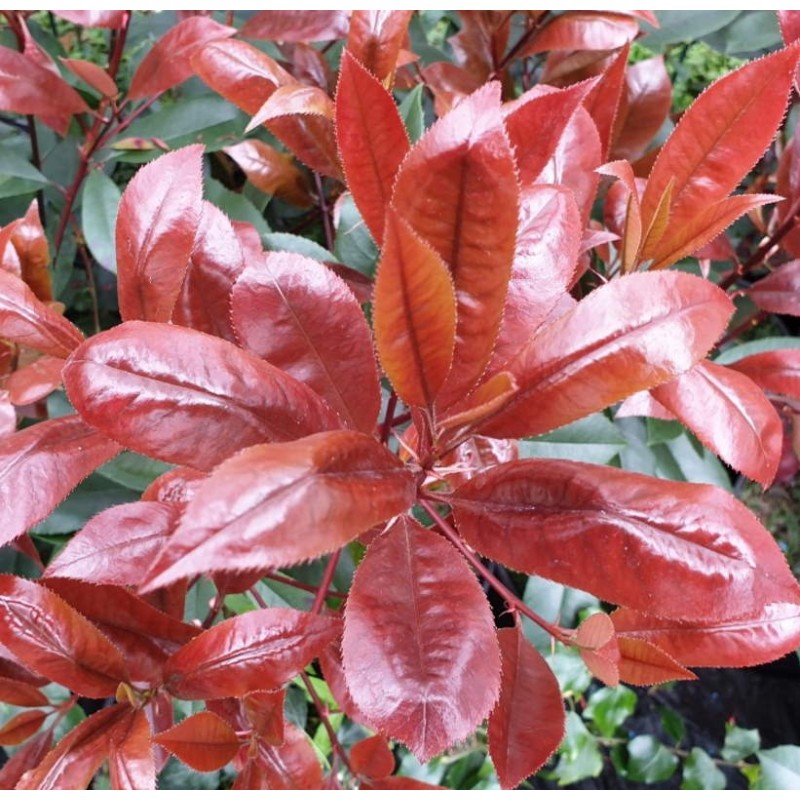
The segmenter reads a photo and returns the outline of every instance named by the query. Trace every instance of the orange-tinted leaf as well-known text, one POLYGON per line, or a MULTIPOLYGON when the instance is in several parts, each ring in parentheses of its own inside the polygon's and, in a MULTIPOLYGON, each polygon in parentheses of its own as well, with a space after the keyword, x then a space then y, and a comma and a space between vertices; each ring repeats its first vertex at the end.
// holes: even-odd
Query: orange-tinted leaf
POLYGON ((20 114, 37 115, 49 125, 53 125, 61 135, 66 135, 71 115, 88 111, 89 108, 77 92, 59 76, 37 63, 31 58, 5 47, 0 47, 0 109, 20 114))
POLYGON ((202 633, 171 656, 165 667, 166 685, 174 696, 189 699, 211 699, 243 696, 253 691, 279 688, 302 670, 330 642, 338 635, 340 628, 336 619, 284 608, 270 608, 243 613, 225 621, 202 633))
POLYGON ((402 44, 405 38, 413 11, 391 11, 374 9, 353 11, 351 16, 346 49, 380 81, 390 83, 393 76, 402 44))
POLYGON ((450 269, 454 280, 457 302, 457 329, 453 368, 438 399, 444 409, 472 388, 486 367, 501 320, 514 253, 519 197, 513 152, 506 136, 500 112, 500 85, 492 83, 474 93, 429 129, 409 153, 398 174, 393 197, 393 205, 414 231, 434 249, 450 269))
POLYGON ((511 14, 505 11, 489 10, 459 10, 461 25, 459 32, 448 40, 456 61, 481 83, 487 80, 498 65, 502 63, 509 39, 511 14))
POLYGON ((763 389, 768 392, 800 399, 800 350, 775 350, 752 355, 728 364, 729 368, 742 373, 747 376, 763 389))
POLYGON ((266 743, 272 745, 282 745, 285 738, 285 730, 284 711, 286 690, 270 691, 259 690, 247 694, 242 700, 242 709, 254 732, 266 743))
POLYGON ((394 756, 386 740, 380 736, 372 736, 357 742, 351 749, 349 756, 350 762, 355 772, 367 778, 376 779, 386 778, 394 772, 395 766, 394 756))
POLYGON ((7 677, 0 676, 0 702, 6 703, 17 706, 28 707, 46 706, 50 705, 50 700, 36 687, 22 681, 7 677))
POLYGON ((586 94, 583 103, 584 107, 591 115, 596 127, 600 140, 602 157, 607 158, 611 144, 613 132, 624 93, 626 70, 630 46, 627 42, 611 61, 600 78, 586 94))
POLYGON ((621 242, 619 248, 621 263, 621 272, 626 273, 631 272, 636 267, 643 236, 639 193, 639 188, 631 166, 628 162, 623 160, 607 163, 596 170, 601 174, 616 178, 618 182, 611 186, 606 197, 606 207, 605 216, 610 227, 621 234, 621 242))
POLYGON ((552 19, 531 41, 518 56, 523 57, 535 53, 554 50, 614 50, 633 40, 639 32, 639 26, 635 19, 621 14, 589 11, 569 11, 552 19))
POLYGON ((53 300, 51 280, 48 268, 51 261, 48 240, 41 222, 37 201, 33 200, 30 204, 24 217, 11 224, 10 241, 17 253, 20 265, 22 279, 34 293, 39 300, 46 302, 53 300))
POLYGON ((0 746, 12 746, 17 745, 25 741, 35 734, 40 728, 47 717, 46 713, 38 709, 22 712, 8 720, 0 729, 0 746))
POLYGON ((23 406, 33 403, 44 398, 61 385, 61 373, 65 363, 63 359, 47 356, 42 356, 31 363, 17 370, 10 375, 5 383, 9 398, 14 405, 23 406))
POLYGON ((258 13, 249 19, 239 32, 246 38, 273 40, 288 42, 307 42, 339 39, 347 33, 349 24, 349 12, 336 10, 312 11, 269 10, 258 13))
POLYGON ((152 95, 156 95, 181 83, 190 77, 193 72, 191 57, 209 42, 230 37, 236 33, 235 29, 218 23, 207 17, 193 16, 179 22, 157 41, 155 45, 149 49, 133 75, 128 96, 132 99, 141 99, 152 95))
POLYGON ((0 441, 0 545, 9 542, 43 519, 86 477, 98 467, 118 454, 121 448, 91 428, 74 415, 37 424, 4 437, 0 441), (42 475, 47 475, 47 481, 42 480, 42 475))
POLYGON ((105 70, 97 64, 83 59, 69 58, 61 58, 62 62, 69 70, 86 84, 106 98, 115 98, 119 92, 115 82, 105 70))
POLYGON ((469 396, 465 404, 465 409, 437 422, 437 428, 441 431, 455 430, 462 427, 478 425, 482 420, 490 416, 496 411, 506 405, 518 388, 513 376, 507 372, 499 372, 475 389, 469 396))
POLYGON ((408 517, 403 517, 386 533, 374 541, 357 570, 345 610, 345 629, 342 644, 345 673, 352 698, 380 734, 404 742, 421 760, 427 760, 471 733, 496 703, 500 680, 500 656, 491 613, 485 596, 465 561, 437 534, 427 530, 408 517), (461 610, 458 625, 451 625, 451 613, 454 608, 461 610))
POLYGON ((757 612, 770 602, 787 601, 800 593, 780 549, 754 516, 728 493, 714 486, 665 481, 612 468, 566 461, 535 459, 503 464, 478 476, 458 489, 452 501, 460 533, 478 552, 519 571, 534 574, 590 592, 611 602, 676 619, 719 621, 757 612), (570 559, 561 557, 568 548, 570 559))
POLYGON ((245 267, 244 253, 232 225, 224 213, 208 202, 203 202, 200 223, 194 245, 172 315, 172 322, 223 338, 232 342, 236 341, 229 317, 229 297, 234 283, 245 267))
POLYGON ((300 255, 288 253, 271 253, 251 262, 234 286, 231 298, 231 317, 238 340, 246 349, 305 384, 326 400, 346 424, 367 432, 373 432, 380 408, 380 388, 370 332, 359 303, 342 280, 322 264, 300 255))
MULTIPOLYGON (((408 135, 393 98, 376 77, 371 74, 346 50, 342 60, 335 107, 338 147, 348 186, 369 230, 379 247, 383 245, 384 223, 397 172, 409 148, 408 135)), ((384 14, 388 12, 367 12, 355 14, 384 14)))
POLYGON ((374 290, 373 313, 376 345, 384 369, 398 395, 410 405, 431 407, 446 378, 452 362, 456 331, 456 298, 452 279, 446 266, 436 252, 417 236, 398 214, 391 209, 387 215, 386 240, 379 266, 374 290))
POLYGON ((617 640, 620 656, 618 667, 620 680, 627 684, 639 686, 648 686, 676 680, 695 680, 696 676, 655 645, 643 639, 619 636, 617 640))
POLYGON ((245 446, 271 440, 290 440, 324 429, 340 427, 337 416, 315 393, 289 375, 225 341, 197 331, 158 323, 129 322, 91 338, 72 356, 64 370, 65 387, 72 402, 86 420, 117 441, 144 455, 207 470, 245 446))
POLYGON ((784 314, 800 316, 800 260, 793 260, 776 268, 772 273, 754 283, 746 292, 747 296, 751 299, 762 309, 771 313, 784 314))
POLYGON ((40 734, 26 744, 19 748, 9 758, 0 769, 0 789, 5 790, 14 789, 24 773, 33 768, 39 763, 51 747, 53 738, 53 728, 51 727, 40 734))
POLYGON ((236 161, 252 184, 266 194, 279 197, 294 205, 303 208, 309 207, 312 203, 307 182, 290 155, 281 152, 257 139, 246 139, 238 144, 225 148, 225 152, 236 161))
POLYGON ((372 438, 361 433, 337 431, 307 437, 294 442, 250 447, 227 461, 214 472, 188 506, 179 526, 146 578, 149 589, 169 584, 177 579, 207 572, 212 566, 219 571, 237 571, 261 568, 265 571, 298 563, 338 549, 371 527, 404 511, 415 502, 415 476, 391 453, 372 438))
POLYGON ((617 686, 620 680, 619 669, 620 652, 615 634, 613 623, 608 615, 603 613, 595 613, 585 619, 579 626, 575 633, 573 641, 576 646, 580 648, 580 655, 586 666, 593 676, 609 686, 617 686))
POLYGON ((57 682, 84 696, 102 698, 113 694, 119 682, 128 678, 120 653, 97 628, 70 607, 66 602, 49 590, 29 581, 4 574, 0 579, 0 640, 23 664, 53 681, 57 682))
POLYGON ((301 161, 317 172, 335 178, 341 178, 334 129, 334 104, 322 89, 295 84, 281 87, 272 93, 256 113, 245 131, 249 131, 263 123, 301 161))
POLYGON ((209 43, 193 55, 191 61, 194 70, 203 81, 227 100, 251 115, 256 113, 278 86, 297 83, 295 79, 274 60, 253 46, 238 40, 224 39, 209 43))
POLYGON ((79 10, 75 11, 57 10, 53 12, 63 18, 79 26, 116 29, 123 27, 126 16, 129 12, 121 10, 79 10))
POLYGON ((117 271, 120 313, 124 319, 141 319, 164 322, 169 320, 181 287, 196 237, 202 210, 202 145, 191 145, 163 156, 140 169, 128 185, 121 198, 116 226, 117 271))
POLYGON ((777 659, 800 647, 800 604, 796 599, 792 602, 770 603, 756 613, 733 620, 702 624, 677 622, 622 609, 612 614, 615 626, 621 636, 643 639, 655 645, 680 663, 690 667, 738 667, 753 666, 777 659))
POLYGON ((110 507, 96 515, 75 535, 50 563, 45 573, 47 577, 61 577, 107 584, 135 585, 149 567, 171 533, 177 525, 181 509, 178 505, 164 502, 140 501, 110 507))
POLYGON ((155 735, 154 741, 164 747, 182 761, 193 769, 202 772, 212 772, 220 769, 233 759, 239 748, 239 741, 234 730, 219 716, 209 711, 202 711, 187 718, 168 730, 155 735))
POLYGON ((184 505, 193 497, 201 481, 207 477, 207 473, 201 472, 192 468, 182 467, 167 472, 155 479, 144 491, 141 500, 146 501, 154 501, 184 505))
MULTIPOLYGON (((675 233, 676 222, 690 220, 694 214, 726 198, 769 145, 784 115, 798 53, 797 48, 787 48, 744 66, 720 79, 704 92, 682 117, 677 127, 662 148, 651 172, 642 200, 642 217, 646 230, 654 218, 659 202, 670 182, 674 181, 670 209, 671 223, 667 231, 675 233)), ((642 254, 646 258, 652 257, 657 243, 653 241, 653 247, 642 254)))
POLYGON ((480 87, 481 82, 464 69, 446 61, 440 61, 426 66, 421 73, 427 87, 432 93, 434 97, 434 110, 437 117, 443 117, 457 104, 480 87))
POLYGON ((156 772, 150 726, 145 709, 131 709, 127 715, 116 724, 111 738, 108 756, 111 789, 116 790, 143 790, 152 791, 156 789, 156 772))
POLYGON ((696 434, 700 441, 738 471, 767 487, 774 479, 781 456, 783 435, 783 425, 775 409, 755 383, 745 375, 704 360, 675 380, 651 390, 654 398, 696 434))
POLYGON ((604 408, 637 391, 663 383, 691 368, 705 355, 723 331, 732 311, 732 303, 722 291, 703 279, 680 273, 631 274, 614 280, 596 290, 531 340, 505 368, 515 376, 520 389, 506 408, 482 425, 479 432, 500 438, 528 436, 546 432, 604 408))
POLYGON ((559 745, 564 735, 565 718, 563 702, 558 682, 543 657, 526 640, 519 629, 504 628, 497 631, 501 650, 503 674, 499 701, 488 720, 489 751, 503 789, 512 789, 541 767, 559 745))
POLYGON ((83 340, 83 334, 70 322, 40 301, 22 280, 9 272, 0 270, 0 337, 20 344, 58 358, 66 358, 83 340))

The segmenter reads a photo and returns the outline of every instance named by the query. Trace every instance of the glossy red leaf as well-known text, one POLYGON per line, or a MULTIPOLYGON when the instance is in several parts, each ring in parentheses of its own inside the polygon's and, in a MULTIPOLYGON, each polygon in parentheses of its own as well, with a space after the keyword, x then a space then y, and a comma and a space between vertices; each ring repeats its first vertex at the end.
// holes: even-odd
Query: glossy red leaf
POLYGON ((657 273, 622 276, 599 288, 533 338, 505 368, 515 377, 520 389, 505 409, 481 425, 479 433, 500 438, 536 435, 580 419, 642 389, 651 388, 688 370, 707 353, 724 329, 734 307, 723 291, 702 279, 682 273, 657 273))
POLYGON ((406 36, 408 27, 413 11, 407 10, 390 11, 373 9, 352 11, 347 42, 347 51, 369 70, 379 81, 390 83, 394 73, 401 47, 406 36))
POLYGON ((21 278, 41 301, 48 302, 53 300, 52 284, 49 268, 51 260, 48 239, 42 224, 37 201, 32 200, 24 216, 10 224, 10 240, 19 260, 21 278))
POLYGON ((675 380, 651 390, 653 397, 699 437, 700 441, 738 471, 767 487, 774 479, 781 456, 783 435, 783 427, 780 417, 758 386, 748 376, 704 360, 675 380))
POLYGON ((481 81, 464 69, 446 61, 439 61, 422 68, 421 74, 426 86, 434 96, 434 112, 437 117, 443 117, 456 105, 481 86, 481 81))
POLYGON ((615 125, 625 90, 625 79, 630 46, 627 42, 611 60, 599 79, 586 94, 583 101, 583 106, 591 115, 600 138, 601 156, 607 159, 611 144, 615 125))
POLYGON ((5 436, 14 432, 16 428, 17 420, 15 408, 9 399, 9 393, 5 391, 0 391, 0 436, 5 436))
POLYGON ((45 573, 46 577, 60 577, 99 583, 126 585, 135 585, 151 564, 177 525, 181 510, 180 505, 154 501, 140 501, 110 507, 96 515, 75 535, 49 564, 45 573))
POLYGON ((752 355, 728 364, 729 368, 742 373, 750 378, 764 390, 768 392, 800 399, 800 350, 775 350, 752 355))
POLYGON ((28 770, 36 767, 52 746, 53 734, 53 729, 49 728, 15 751, 3 765, 0 769, 0 790, 13 790, 21 778, 28 770))
POLYGON ((636 268, 643 235, 640 202, 640 188, 641 182, 637 182, 631 166, 627 161, 614 161, 599 167, 597 171, 601 174, 619 179, 609 189, 606 195, 605 215, 606 223, 614 231, 620 234, 619 257, 621 262, 620 267, 623 274, 630 272, 636 268))
POLYGON ((120 312, 124 320, 137 319, 165 322, 169 320, 179 294, 196 238, 202 210, 202 145, 192 145, 167 154, 141 168, 130 182, 122 195, 116 226, 117 273, 120 312))
POLYGON ((46 713, 40 710, 31 710, 22 712, 13 717, 0 727, 0 746, 4 747, 18 745, 33 736, 40 728, 47 717, 46 713))
POLYGON ((457 329, 453 368, 439 398, 440 405, 445 408, 464 395, 479 379, 491 356, 493 343, 500 325, 514 253, 519 197, 513 152, 506 136, 500 112, 500 85, 492 83, 477 91, 430 128, 410 152, 398 174, 393 197, 394 207, 416 233, 434 249, 450 269, 454 280, 457 302, 457 329))
POLYGON ((348 689, 342 661, 340 638, 330 643, 319 655, 318 659, 327 685, 341 712, 347 715, 350 719, 366 728, 370 728, 370 723, 356 705, 348 689))
POLYGON ((258 139, 247 139, 232 146, 226 147, 225 151, 240 167, 253 185, 266 194, 278 197, 301 208, 308 208, 313 204, 310 194, 307 180, 290 155, 282 153, 258 139))
POLYGON ((800 260, 793 260, 778 267, 768 275, 755 282, 746 292, 747 296, 761 309, 772 313, 800 316, 800 260))
POLYGON ((297 254, 285 253, 268 253, 257 261, 252 261, 236 283, 231 298, 231 318, 238 340, 246 349, 305 384, 326 400, 346 424, 372 433, 380 410, 380 391, 370 332, 359 303, 344 282, 323 264, 297 254))
POLYGON ((630 396, 620 405, 615 413, 615 418, 621 418, 633 416, 637 416, 650 417, 667 421, 672 421, 676 419, 675 415, 655 400, 652 394, 647 391, 642 391, 630 396))
POLYGON ((59 76, 37 63, 31 58, 5 47, 0 47, 0 109, 20 114, 39 115, 48 125, 53 125, 61 135, 66 135, 71 115, 90 111, 81 96, 59 76))
POLYGON ((86 789, 97 771, 108 755, 115 727, 130 714, 130 706, 114 705, 99 710, 84 720, 63 737, 38 765, 26 772, 14 788, 28 790, 47 790, 60 789, 75 790, 86 789))
POLYGON ((61 385, 61 373, 65 363, 63 359, 50 356, 44 356, 18 369, 9 376, 5 384, 10 400, 14 405, 23 406, 33 403, 44 398, 61 385))
MULTIPOLYGON (((642 213, 645 230, 654 219, 658 205, 669 184, 673 182, 670 210, 671 223, 668 230, 673 233, 676 225, 728 196, 769 145, 784 115, 798 53, 797 48, 787 48, 751 63, 721 78, 699 97, 685 114, 661 150, 651 172, 642 200, 642 213)), ((646 258, 652 257, 657 241, 642 254, 646 258)))
POLYGON ((638 686, 650 686, 676 680, 695 680, 696 676, 655 645, 643 639, 619 636, 617 640, 620 656, 618 667, 620 680, 626 684, 638 686))
POLYGON ((66 358, 83 340, 83 335, 74 325, 37 298, 23 280, 8 272, 0 270, 0 337, 58 358, 66 358))
POLYGON ((154 501, 184 505, 193 497, 201 481, 207 477, 207 473, 185 467, 181 467, 165 473, 154 480, 144 491, 141 500, 146 501, 154 501))
POLYGON ((302 729, 291 723, 286 724, 284 744, 277 746, 269 745, 263 742, 259 743, 256 764, 260 776, 258 785, 251 788, 265 788, 277 790, 320 790, 323 785, 323 775, 321 766, 315 749, 302 729))
POLYGON ((91 338, 73 354, 64 371, 65 387, 72 402, 83 418, 117 441, 148 456, 207 470, 242 448, 262 441, 294 439, 323 429, 340 427, 337 416, 315 393, 289 375, 225 341, 197 331, 158 323, 129 322, 91 338))
POLYGON ((230 37, 236 33, 235 29, 218 23, 208 17, 194 16, 182 20, 159 39, 152 48, 148 49, 133 76, 128 95, 132 99, 140 99, 159 94, 183 82, 194 74, 190 58, 209 42, 230 37))
POLYGON ((127 715, 117 723, 111 737, 108 759, 111 788, 115 790, 143 790, 152 791, 156 789, 156 772, 150 726, 145 709, 131 709, 127 715))
POLYGON ((220 769, 233 759, 239 748, 239 741, 235 732, 225 720, 210 711, 202 711, 185 719, 173 727, 154 736, 154 741, 164 747, 183 762, 195 770, 202 772, 212 772, 220 769))
POLYGON ((251 45, 238 40, 224 39, 212 42, 195 52, 191 59, 192 66, 199 77, 220 95, 250 115, 255 114, 273 92, 280 86, 298 82, 273 59, 251 45))
MULTIPOLYGON (((369 230, 379 247, 383 244, 385 218, 398 170, 409 149, 408 135, 392 95, 354 56, 346 50, 342 57, 335 107, 338 147, 348 186, 369 230)), ((399 14, 404 12, 367 12, 356 12, 356 15, 399 14)))
POLYGON ((391 452, 370 437, 360 433, 339 431, 310 436, 291 443, 254 446, 236 455, 214 471, 185 511, 180 525, 146 577, 147 590, 187 577, 208 572, 212 566, 218 571, 267 570, 292 565, 338 549, 373 526, 411 507, 415 497, 415 477, 391 452))
POLYGON ((614 624, 619 634, 649 642, 664 651, 680 663, 689 667, 738 667, 753 666, 774 660, 800 647, 800 605, 795 597, 794 601, 771 603, 753 615, 742 615, 740 619, 701 624, 674 621, 623 609, 616 611, 613 615, 614 624))
POLYGON ((23 707, 31 707, 46 706, 50 705, 50 701, 38 688, 20 680, 16 680, 12 678, 0 676, 0 702, 23 707))
POLYGON ((285 738, 285 729, 284 710, 286 695, 286 690, 276 691, 258 691, 252 692, 244 697, 241 702, 243 711, 253 730, 265 743, 273 745, 282 745, 285 738))
POLYGON ((516 570, 580 588, 611 602, 676 619, 719 621, 757 612, 770 602, 786 601, 800 595, 800 591, 776 542, 746 507, 718 487, 665 481, 612 468, 567 461, 536 459, 504 464, 482 474, 458 489, 451 501, 461 535, 477 551, 516 570), (567 549, 571 558, 562 558, 567 549))
POLYGON ((37 424, 4 437, 0 441, 0 521, 2 525, 0 545, 11 541, 42 520, 85 478, 98 467, 118 454, 121 448, 88 426, 75 415, 37 424), (48 476, 46 481, 41 480, 43 475, 48 476))
POLYGON ((29 581, 4 574, 0 579, 0 640, 25 666, 81 695, 100 698, 112 695, 120 681, 126 680, 127 676, 121 654, 98 629, 70 607, 66 602, 49 590, 29 581))
POLYGON ((595 613, 586 618, 579 626, 575 633, 573 641, 579 649, 580 655, 587 669, 599 680, 609 686, 617 686, 620 681, 619 668, 620 654, 613 623, 608 615, 604 613, 595 613))
POLYGON ((83 59, 69 58, 61 58, 62 62, 69 70, 86 84, 107 98, 113 98, 120 94, 116 84, 106 70, 94 63, 83 59))
POLYGON ((121 10, 80 10, 74 11, 58 10, 53 12, 59 16, 79 26, 88 27, 117 29, 123 27, 126 17, 129 12, 121 10))
POLYGON ((565 718, 564 707, 558 682, 543 657, 527 642, 519 629, 504 628, 497 631, 501 651, 503 675, 499 700, 489 719, 488 731, 490 756, 503 789, 512 789, 541 767, 559 745, 564 735, 565 718))
POLYGON ((397 394, 409 405, 432 407, 437 394, 443 385, 451 366, 456 338, 456 298, 453 281, 447 267, 436 252, 423 241, 394 210, 390 209, 386 217, 386 238, 375 282, 373 305, 373 320, 376 344, 382 365, 397 394))
POLYGON ((523 189, 520 199, 520 217, 517 233, 516 249, 500 328, 489 369, 493 373, 508 362, 534 334, 572 284, 575 273, 582 233, 580 213, 571 192, 560 186, 536 185, 523 189))
POLYGON ((316 86, 330 93, 335 88, 336 78, 332 67, 321 48, 317 49, 313 45, 299 42, 291 43, 285 42, 279 45, 279 49, 287 62, 292 75, 302 84, 316 86))
POLYGON ((173 323, 214 335, 232 342, 236 341, 229 317, 229 297, 234 284, 245 267, 244 253, 230 221, 224 213, 208 202, 203 202, 197 235, 172 314, 173 323))
POLYGON ((489 10, 476 11, 472 10, 459 10, 461 26, 459 32, 448 40, 454 54, 456 62, 462 66, 477 80, 482 83, 488 79, 497 66, 501 64, 507 48, 510 30, 511 14, 503 11, 489 10))
POLYGON ((243 613, 225 621, 202 633, 170 657, 165 668, 166 684, 173 695, 186 699, 211 699, 243 696, 253 691, 279 688, 296 675, 340 632, 338 621, 333 618, 282 608, 270 608, 243 613))
POLYGON ((374 541, 357 570, 345 609, 345 629, 342 643, 343 661, 348 687, 357 705, 380 734, 403 742, 424 762, 472 732, 495 704, 500 682, 500 654, 491 613, 485 596, 469 567, 445 540, 404 516, 386 533, 374 541), (460 609, 458 619, 451 616, 454 608, 460 609))
POLYGON ((296 42, 324 41, 338 39, 347 34, 349 23, 349 12, 337 10, 314 11, 270 10, 257 13, 247 21, 240 31, 241 35, 247 38, 296 42))
POLYGON ((633 40, 639 32, 638 22, 631 17, 616 13, 585 11, 568 11, 552 19, 531 41, 520 53, 520 57, 551 50, 614 50, 633 40))
POLYGON ((356 773, 371 779, 377 779, 386 778, 394 772, 395 766, 394 756, 386 740, 380 736, 372 736, 358 742, 351 748, 349 756, 350 762, 356 773))

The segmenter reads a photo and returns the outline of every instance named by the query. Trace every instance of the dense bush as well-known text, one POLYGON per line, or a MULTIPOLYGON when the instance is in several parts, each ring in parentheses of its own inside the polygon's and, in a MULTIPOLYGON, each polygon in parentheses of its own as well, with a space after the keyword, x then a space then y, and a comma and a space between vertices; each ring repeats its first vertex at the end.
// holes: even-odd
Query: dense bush
MULTIPOLYGON (((169 756, 234 788, 423 788, 431 785, 516 787, 537 771, 563 785, 600 773, 604 749, 620 776, 645 784, 669 779, 681 762, 684 787, 724 786, 720 765, 740 770, 754 786, 773 787, 800 773, 797 747, 762 748, 753 733, 731 725, 720 758, 684 745, 680 716, 663 714, 664 735, 619 736, 637 701, 633 687, 693 680, 695 667, 746 667, 780 658, 800 645, 800 586, 773 536, 729 490, 736 475, 765 487, 794 479, 800 339, 751 337, 754 329, 800 313, 800 172, 785 118, 800 60, 798 12, 780 14, 784 45, 722 77, 684 111, 659 50, 673 42, 651 12, 294 12, 153 14, 98 12, 6 12, 0 44, 0 214, 0 520, 0 700, 7 706, 0 744, 18 747, 0 771, 1 788, 143 788, 202 785, 169 756)), ((690 50, 667 60, 692 95, 690 50)), ((735 14, 706 35, 744 25, 735 14)))

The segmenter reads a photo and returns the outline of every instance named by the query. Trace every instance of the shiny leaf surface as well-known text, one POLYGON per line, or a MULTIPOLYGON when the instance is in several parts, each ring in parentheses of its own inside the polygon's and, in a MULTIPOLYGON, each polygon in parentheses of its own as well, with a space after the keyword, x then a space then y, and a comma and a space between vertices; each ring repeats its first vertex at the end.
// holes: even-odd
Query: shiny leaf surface
POLYGON ((347 43, 347 51, 369 70, 379 81, 389 83, 392 78, 413 11, 374 10, 354 10, 351 15, 347 43))
POLYGON ((747 296, 751 299, 763 310, 773 313, 800 316, 800 270, 800 260, 794 260, 780 266, 768 275, 755 282, 746 292, 747 296))
POLYGON ((202 711, 185 719, 173 727, 156 735, 153 741, 165 748, 182 761, 193 769, 202 772, 212 772, 220 769, 233 759, 239 748, 239 741, 233 728, 218 715, 209 711, 202 711))
POLYGON ((287 42, 303 42, 322 41, 338 39, 346 34, 349 26, 349 12, 336 10, 318 11, 277 11, 271 10, 258 13, 249 19, 240 32, 242 36, 255 39, 277 40, 287 42))
POLYGON ((0 746, 4 747, 17 745, 27 740, 38 731, 47 717, 46 713, 40 710, 31 710, 22 712, 13 717, 0 728, 0 746))
POLYGON ((635 38, 639 31, 638 24, 635 19, 619 14, 604 12, 580 11, 569 11, 552 19, 520 54, 520 56, 551 50, 615 50, 635 38))
POLYGON ((125 717, 116 724, 111 738, 108 759, 111 788, 115 790, 143 790, 152 791, 156 789, 156 772, 150 726, 145 709, 131 709, 125 717))
POLYGON ((632 637, 619 636, 617 640, 620 656, 618 667, 620 680, 626 684, 640 686, 649 686, 676 680, 692 680, 697 678, 665 652, 650 642, 632 637))
POLYGON ((730 368, 747 376, 765 391, 800 399, 800 351, 787 350, 773 350, 751 355, 728 364, 730 368))
POLYGON ((39 300, 46 302, 53 301, 52 283, 49 268, 51 260, 48 239, 42 224, 37 203, 34 199, 28 208, 24 216, 10 225, 10 241, 18 256, 22 280, 30 287, 39 300))
POLYGON ((357 742, 351 749, 349 756, 351 764, 357 773, 371 779, 379 779, 388 777, 395 770, 395 761, 394 756, 386 740, 380 736, 372 736, 357 742))
POLYGON ((46 706, 50 704, 49 699, 36 687, 22 681, 6 677, 0 677, 0 702, 17 706, 28 707, 46 706))

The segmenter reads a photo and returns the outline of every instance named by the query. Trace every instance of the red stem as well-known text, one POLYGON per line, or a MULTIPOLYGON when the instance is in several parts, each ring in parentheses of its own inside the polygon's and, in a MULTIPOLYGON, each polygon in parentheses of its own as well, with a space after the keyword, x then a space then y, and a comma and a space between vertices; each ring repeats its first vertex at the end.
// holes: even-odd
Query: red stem
POLYGON ((311 609, 311 613, 318 614, 322 611, 330 589, 331 584, 333 580, 340 556, 341 549, 331 556, 326 566, 322 581, 315 597, 313 605, 311 609))
POLYGON ((332 747, 338 755, 344 765, 352 775, 356 774, 343 747, 339 741, 335 731, 333 729, 328 717, 328 710, 317 693, 308 675, 301 673, 300 676, 303 682, 317 709, 320 719, 328 734, 332 747))

